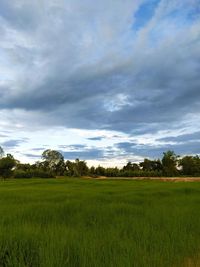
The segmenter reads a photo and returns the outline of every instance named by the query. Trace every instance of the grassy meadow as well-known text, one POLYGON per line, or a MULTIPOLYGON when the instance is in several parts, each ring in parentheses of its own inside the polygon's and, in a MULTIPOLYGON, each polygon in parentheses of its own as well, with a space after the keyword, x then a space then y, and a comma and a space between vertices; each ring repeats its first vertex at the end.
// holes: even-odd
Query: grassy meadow
POLYGON ((33 179, 0 181, 0 267, 85 267, 156 267, 197 266, 200 255, 200 183, 196 182, 188 183, 181 182, 177 183, 156 181, 110 180, 90 180, 68 178, 64 179, 33 179))

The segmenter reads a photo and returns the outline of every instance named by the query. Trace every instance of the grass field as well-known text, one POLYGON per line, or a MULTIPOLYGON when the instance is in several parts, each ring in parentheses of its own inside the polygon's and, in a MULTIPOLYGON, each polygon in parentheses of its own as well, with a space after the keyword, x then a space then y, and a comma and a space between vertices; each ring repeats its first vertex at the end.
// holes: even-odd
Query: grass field
POLYGON ((80 267, 156 267, 197 266, 200 253, 200 183, 196 182, 190 183, 179 182, 181 183, 153 181, 107 180, 55 179, 33 179, 29 180, 18 180, 0 181, 0 267, 63 267, 67 266, 80 267))

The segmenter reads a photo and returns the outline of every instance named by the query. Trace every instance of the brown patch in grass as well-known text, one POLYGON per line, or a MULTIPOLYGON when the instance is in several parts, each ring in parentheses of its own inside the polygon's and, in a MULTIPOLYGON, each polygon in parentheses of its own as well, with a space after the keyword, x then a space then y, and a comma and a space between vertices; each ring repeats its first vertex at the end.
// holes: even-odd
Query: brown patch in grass
POLYGON ((181 264, 174 266, 175 267, 200 267, 200 257, 199 256, 192 258, 188 258, 184 260, 181 264))
POLYGON ((200 182, 200 177, 109 177, 101 176, 94 179, 102 179, 119 180, 154 180, 166 182, 198 182, 196 181, 200 182))

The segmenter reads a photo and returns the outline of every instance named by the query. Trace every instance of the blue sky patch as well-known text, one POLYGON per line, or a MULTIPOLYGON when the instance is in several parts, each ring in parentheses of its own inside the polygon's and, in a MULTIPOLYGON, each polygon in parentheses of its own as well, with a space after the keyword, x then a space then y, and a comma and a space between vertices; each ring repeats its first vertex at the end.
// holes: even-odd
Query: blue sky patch
POLYGON ((137 31, 142 28, 150 21, 153 16, 158 5, 160 1, 161 0, 154 0, 150 1, 145 1, 139 8, 134 15, 134 22, 132 28, 135 31, 137 31))

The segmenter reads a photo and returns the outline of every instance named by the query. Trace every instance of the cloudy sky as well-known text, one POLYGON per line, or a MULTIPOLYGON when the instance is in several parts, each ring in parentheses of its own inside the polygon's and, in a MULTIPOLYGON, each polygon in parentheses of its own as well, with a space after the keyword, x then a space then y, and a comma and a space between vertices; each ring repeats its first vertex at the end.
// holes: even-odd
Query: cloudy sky
POLYGON ((49 148, 62 151, 66 159, 80 158, 86 160, 91 164, 122 165, 129 160, 138 161, 145 157, 154 158, 161 157, 163 151, 171 149, 181 155, 188 154, 200 154, 200 0, 52 0, 0 0, 0 144, 6 152, 25 162, 38 160, 43 150, 49 148))

